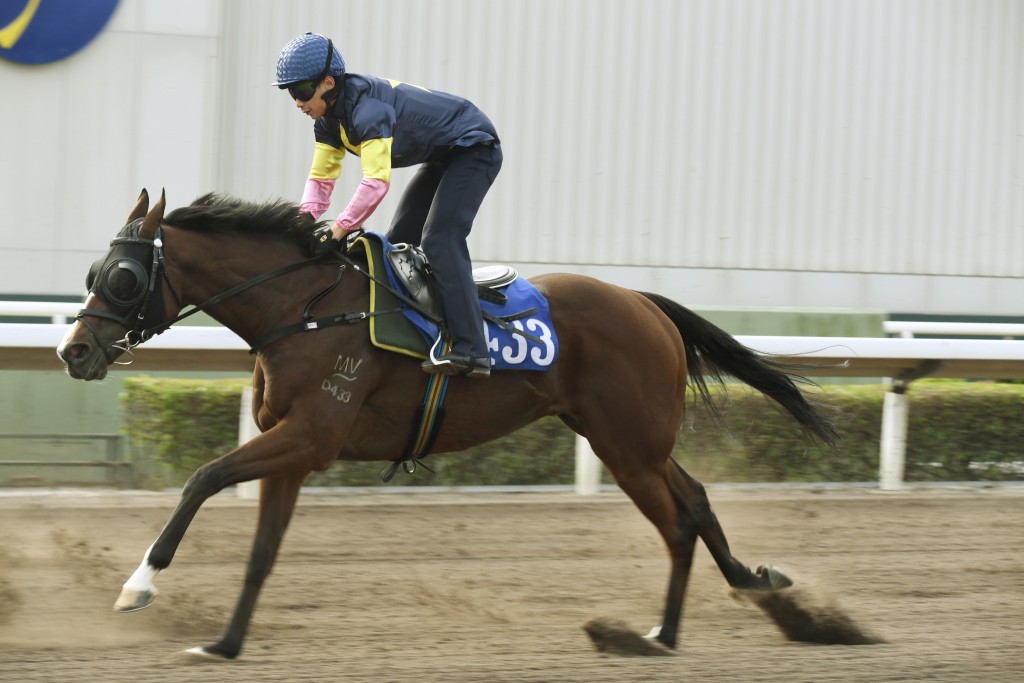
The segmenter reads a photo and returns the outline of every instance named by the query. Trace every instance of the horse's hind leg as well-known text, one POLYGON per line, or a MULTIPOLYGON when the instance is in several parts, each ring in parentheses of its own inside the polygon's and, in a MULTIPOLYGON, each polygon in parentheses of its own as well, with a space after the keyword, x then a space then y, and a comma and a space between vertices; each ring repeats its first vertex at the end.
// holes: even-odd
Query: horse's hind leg
MULTIPOLYGON (((667 464, 659 466, 634 468, 616 468, 614 464, 609 466, 620 487, 634 502, 640 510, 656 527, 666 543, 671 563, 669 583, 661 627, 653 630, 651 635, 661 643, 671 648, 675 647, 699 529, 697 520, 689 507, 678 504, 678 492, 674 492, 667 464)), ((595 445, 595 452, 600 453, 595 445)))
POLYGON ((302 472, 265 478, 260 481, 260 501, 258 526, 249 561, 242 592, 237 602, 233 616, 227 629, 219 641, 209 646, 189 650, 192 654, 213 655, 233 659, 239 655, 261 589, 272 568, 295 506, 302 485, 307 475, 302 472))
POLYGON ((755 572, 735 558, 731 553, 728 542, 708 499, 704 487, 673 460, 669 460, 671 488, 674 496, 679 505, 688 509, 690 516, 696 521, 698 533, 731 587, 743 589, 760 589, 765 590, 787 587, 793 583, 776 568, 761 566, 755 572))
MULTIPOLYGON (((658 464, 625 466, 606 459, 620 487, 655 526, 665 541, 671 560, 670 576, 661 626, 654 629, 650 635, 671 649, 676 646, 685 597, 698 535, 704 541, 730 585, 734 587, 767 589, 789 585, 788 580, 778 572, 760 569, 756 574, 736 559, 731 553, 723 532, 702 485, 687 474, 670 457, 658 464)), ((600 455, 599 446, 594 449, 600 455)))

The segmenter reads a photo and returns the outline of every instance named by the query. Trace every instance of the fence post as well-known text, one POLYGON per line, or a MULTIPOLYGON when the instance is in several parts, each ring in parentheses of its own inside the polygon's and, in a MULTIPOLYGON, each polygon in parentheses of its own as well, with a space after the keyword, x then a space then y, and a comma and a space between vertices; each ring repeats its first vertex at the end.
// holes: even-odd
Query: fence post
POLYGON ((902 488, 904 480, 908 404, 904 385, 897 384, 884 395, 879 476, 881 490, 898 490, 902 488))
POLYGON ((134 464, 128 462, 124 456, 123 442, 124 437, 117 435, 113 435, 106 440, 106 457, 113 472, 114 485, 118 488, 139 488, 134 471, 134 464))
POLYGON ((591 448, 586 438, 577 434, 575 443, 576 471, 575 492, 580 495, 596 495, 600 489, 601 472, 602 464, 591 448))
MULTIPOLYGON (((253 390, 250 385, 243 389, 240 401, 238 439, 238 444, 242 445, 258 435, 260 431, 252 417, 252 404, 253 390)), ((255 500, 259 498, 260 485, 258 480, 243 482, 237 485, 237 495, 241 498, 255 500)))

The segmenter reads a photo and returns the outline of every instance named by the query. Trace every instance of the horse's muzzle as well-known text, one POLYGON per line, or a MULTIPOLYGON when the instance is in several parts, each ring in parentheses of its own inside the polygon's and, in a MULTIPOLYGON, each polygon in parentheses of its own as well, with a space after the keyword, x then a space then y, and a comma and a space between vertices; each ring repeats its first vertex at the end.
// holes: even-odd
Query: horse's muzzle
POLYGON ((64 362, 68 375, 73 378, 87 381, 104 379, 108 370, 108 363, 105 354, 99 349, 87 343, 81 342, 68 343, 64 342, 57 349, 57 355, 64 362))

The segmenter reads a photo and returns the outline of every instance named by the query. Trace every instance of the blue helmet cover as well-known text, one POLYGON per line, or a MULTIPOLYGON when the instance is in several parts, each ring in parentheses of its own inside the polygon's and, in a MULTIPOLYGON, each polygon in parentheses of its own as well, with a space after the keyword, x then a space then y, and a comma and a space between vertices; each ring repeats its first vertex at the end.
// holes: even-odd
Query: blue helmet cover
POLYGON ((339 51, 325 36, 308 32, 291 40, 282 50, 278 58, 276 70, 276 80, 272 85, 283 87, 302 81, 314 79, 323 74, 328 58, 328 46, 334 52, 326 75, 339 76, 345 72, 345 63, 339 51))

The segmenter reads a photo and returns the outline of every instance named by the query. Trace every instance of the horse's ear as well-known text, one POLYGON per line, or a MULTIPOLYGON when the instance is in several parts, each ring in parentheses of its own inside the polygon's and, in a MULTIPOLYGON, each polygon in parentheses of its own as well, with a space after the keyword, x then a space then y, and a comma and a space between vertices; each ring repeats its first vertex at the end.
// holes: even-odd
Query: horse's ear
POLYGON ((149 204, 149 197, 148 192, 144 187, 139 196, 135 206, 131 212, 125 224, 127 225, 140 218, 146 215, 149 204))
POLYGON ((157 228, 161 225, 163 218, 165 207, 165 191, 162 190, 160 198, 151 210, 147 213, 140 231, 140 235, 145 237, 152 238, 156 233, 157 228))

